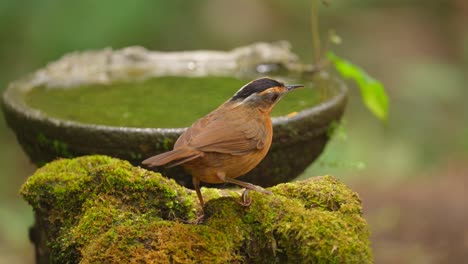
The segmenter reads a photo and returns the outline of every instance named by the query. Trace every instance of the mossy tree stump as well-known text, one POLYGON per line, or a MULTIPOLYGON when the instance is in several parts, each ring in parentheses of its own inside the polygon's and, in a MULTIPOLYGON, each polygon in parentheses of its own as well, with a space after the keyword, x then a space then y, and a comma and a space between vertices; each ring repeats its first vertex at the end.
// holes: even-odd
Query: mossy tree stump
POLYGON ((358 195, 331 176, 316 177, 309 180, 278 185, 270 188, 274 195, 265 195, 254 192, 248 193, 252 203, 248 208, 238 204, 239 192, 204 188, 203 195, 207 201, 205 209, 205 222, 201 224, 187 224, 196 218, 200 211, 196 196, 193 192, 158 174, 132 165, 128 162, 104 156, 87 156, 73 159, 63 159, 52 162, 39 169, 22 187, 21 194, 34 207, 36 222, 31 232, 31 239, 35 243, 38 263, 146 263, 358 263, 372 263, 368 227, 362 216, 361 204, 358 195))

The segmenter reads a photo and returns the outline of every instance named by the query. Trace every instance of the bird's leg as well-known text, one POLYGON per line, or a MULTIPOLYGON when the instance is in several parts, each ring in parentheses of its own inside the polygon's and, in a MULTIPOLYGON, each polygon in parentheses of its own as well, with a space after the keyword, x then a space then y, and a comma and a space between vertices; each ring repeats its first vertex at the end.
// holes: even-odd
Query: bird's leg
POLYGON ((200 204, 203 211, 204 206, 204 202, 200 189, 200 180, 198 178, 194 177, 192 177, 193 185, 197 195, 200 202, 200 204))
POLYGON ((273 194, 271 191, 263 189, 262 187, 254 185, 250 183, 245 182, 228 177, 225 176, 225 173, 221 172, 217 172, 217 177, 221 180, 228 183, 232 183, 240 186, 246 188, 246 191, 242 194, 242 200, 243 200, 241 204, 249 205, 251 203, 246 201, 248 191, 247 190, 252 190, 260 192, 266 194, 270 195, 273 194))
POLYGON ((197 224, 203 221, 204 215, 204 202, 200 189, 200 181, 198 178, 194 177, 192 177, 193 185, 199 200, 201 207, 201 215, 197 217, 194 221, 195 224, 197 224))
POLYGON ((224 176, 225 175, 221 176, 218 173, 218 177, 225 182, 230 183, 232 183, 238 185, 247 189, 257 191, 262 193, 271 195, 273 193, 270 191, 262 188, 262 187, 254 185, 250 183, 245 182, 228 177, 224 176))

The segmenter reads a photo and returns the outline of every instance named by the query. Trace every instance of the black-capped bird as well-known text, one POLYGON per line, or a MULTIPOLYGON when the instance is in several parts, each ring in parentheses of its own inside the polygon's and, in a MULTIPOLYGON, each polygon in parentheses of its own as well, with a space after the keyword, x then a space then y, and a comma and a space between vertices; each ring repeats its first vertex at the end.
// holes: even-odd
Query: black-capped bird
POLYGON ((175 143, 173 150, 151 157, 142 162, 149 167, 166 165, 170 167, 180 165, 192 176, 193 184, 202 207, 204 203, 200 190, 200 182, 213 183, 232 183, 243 187, 247 190, 253 190, 268 194, 272 193, 258 186, 235 179, 251 171, 266 155, 272 143, 272 125, 270 114, 277 102, 286 94, 303 85, 286 85, 270 78, 261 78, 250 82, 241 88, 228 100, 212 112, 197 121, 182 134, 175 143))

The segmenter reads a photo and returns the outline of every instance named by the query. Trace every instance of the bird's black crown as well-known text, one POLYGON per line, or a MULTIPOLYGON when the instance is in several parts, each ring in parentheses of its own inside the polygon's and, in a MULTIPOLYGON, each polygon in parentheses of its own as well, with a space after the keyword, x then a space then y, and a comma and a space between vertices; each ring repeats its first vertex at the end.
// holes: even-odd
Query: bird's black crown
POLYGON ((240 89, 231 99, 231 100, 244 99, 251 95, 252 94, 256 93, 261 92, 269 88, 280 86, 284 86, 284 84, 270 78, 261 78, 253 81, 247 84, 240 89))

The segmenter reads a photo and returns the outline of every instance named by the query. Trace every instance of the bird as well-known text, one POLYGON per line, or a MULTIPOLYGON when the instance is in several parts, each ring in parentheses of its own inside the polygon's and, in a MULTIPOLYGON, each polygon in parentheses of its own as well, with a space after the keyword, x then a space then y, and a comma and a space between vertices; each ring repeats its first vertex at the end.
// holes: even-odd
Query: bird
POLYGON ((270 114, 273 108, 287 93, 303 86, 304 85, 285 85, 281 82, 268 77, 263 77, 254 80, 244 85, 229 99, 213 111, 198 120, 182 133, 175 143, 173 150, 144 159, 141 164, 151 167, 165 166, 167 167, 182 166, 192 177, 193 184, 203 212, 204 202, 200 189, 200 182, 209 183, 230 183, 246 188, 243 197, 249 190, 253 190, 270 195, 271 192, 253 184, 236 179, 250 171, 260 163, 266 155, 271 145, 273 132, 270 114))

